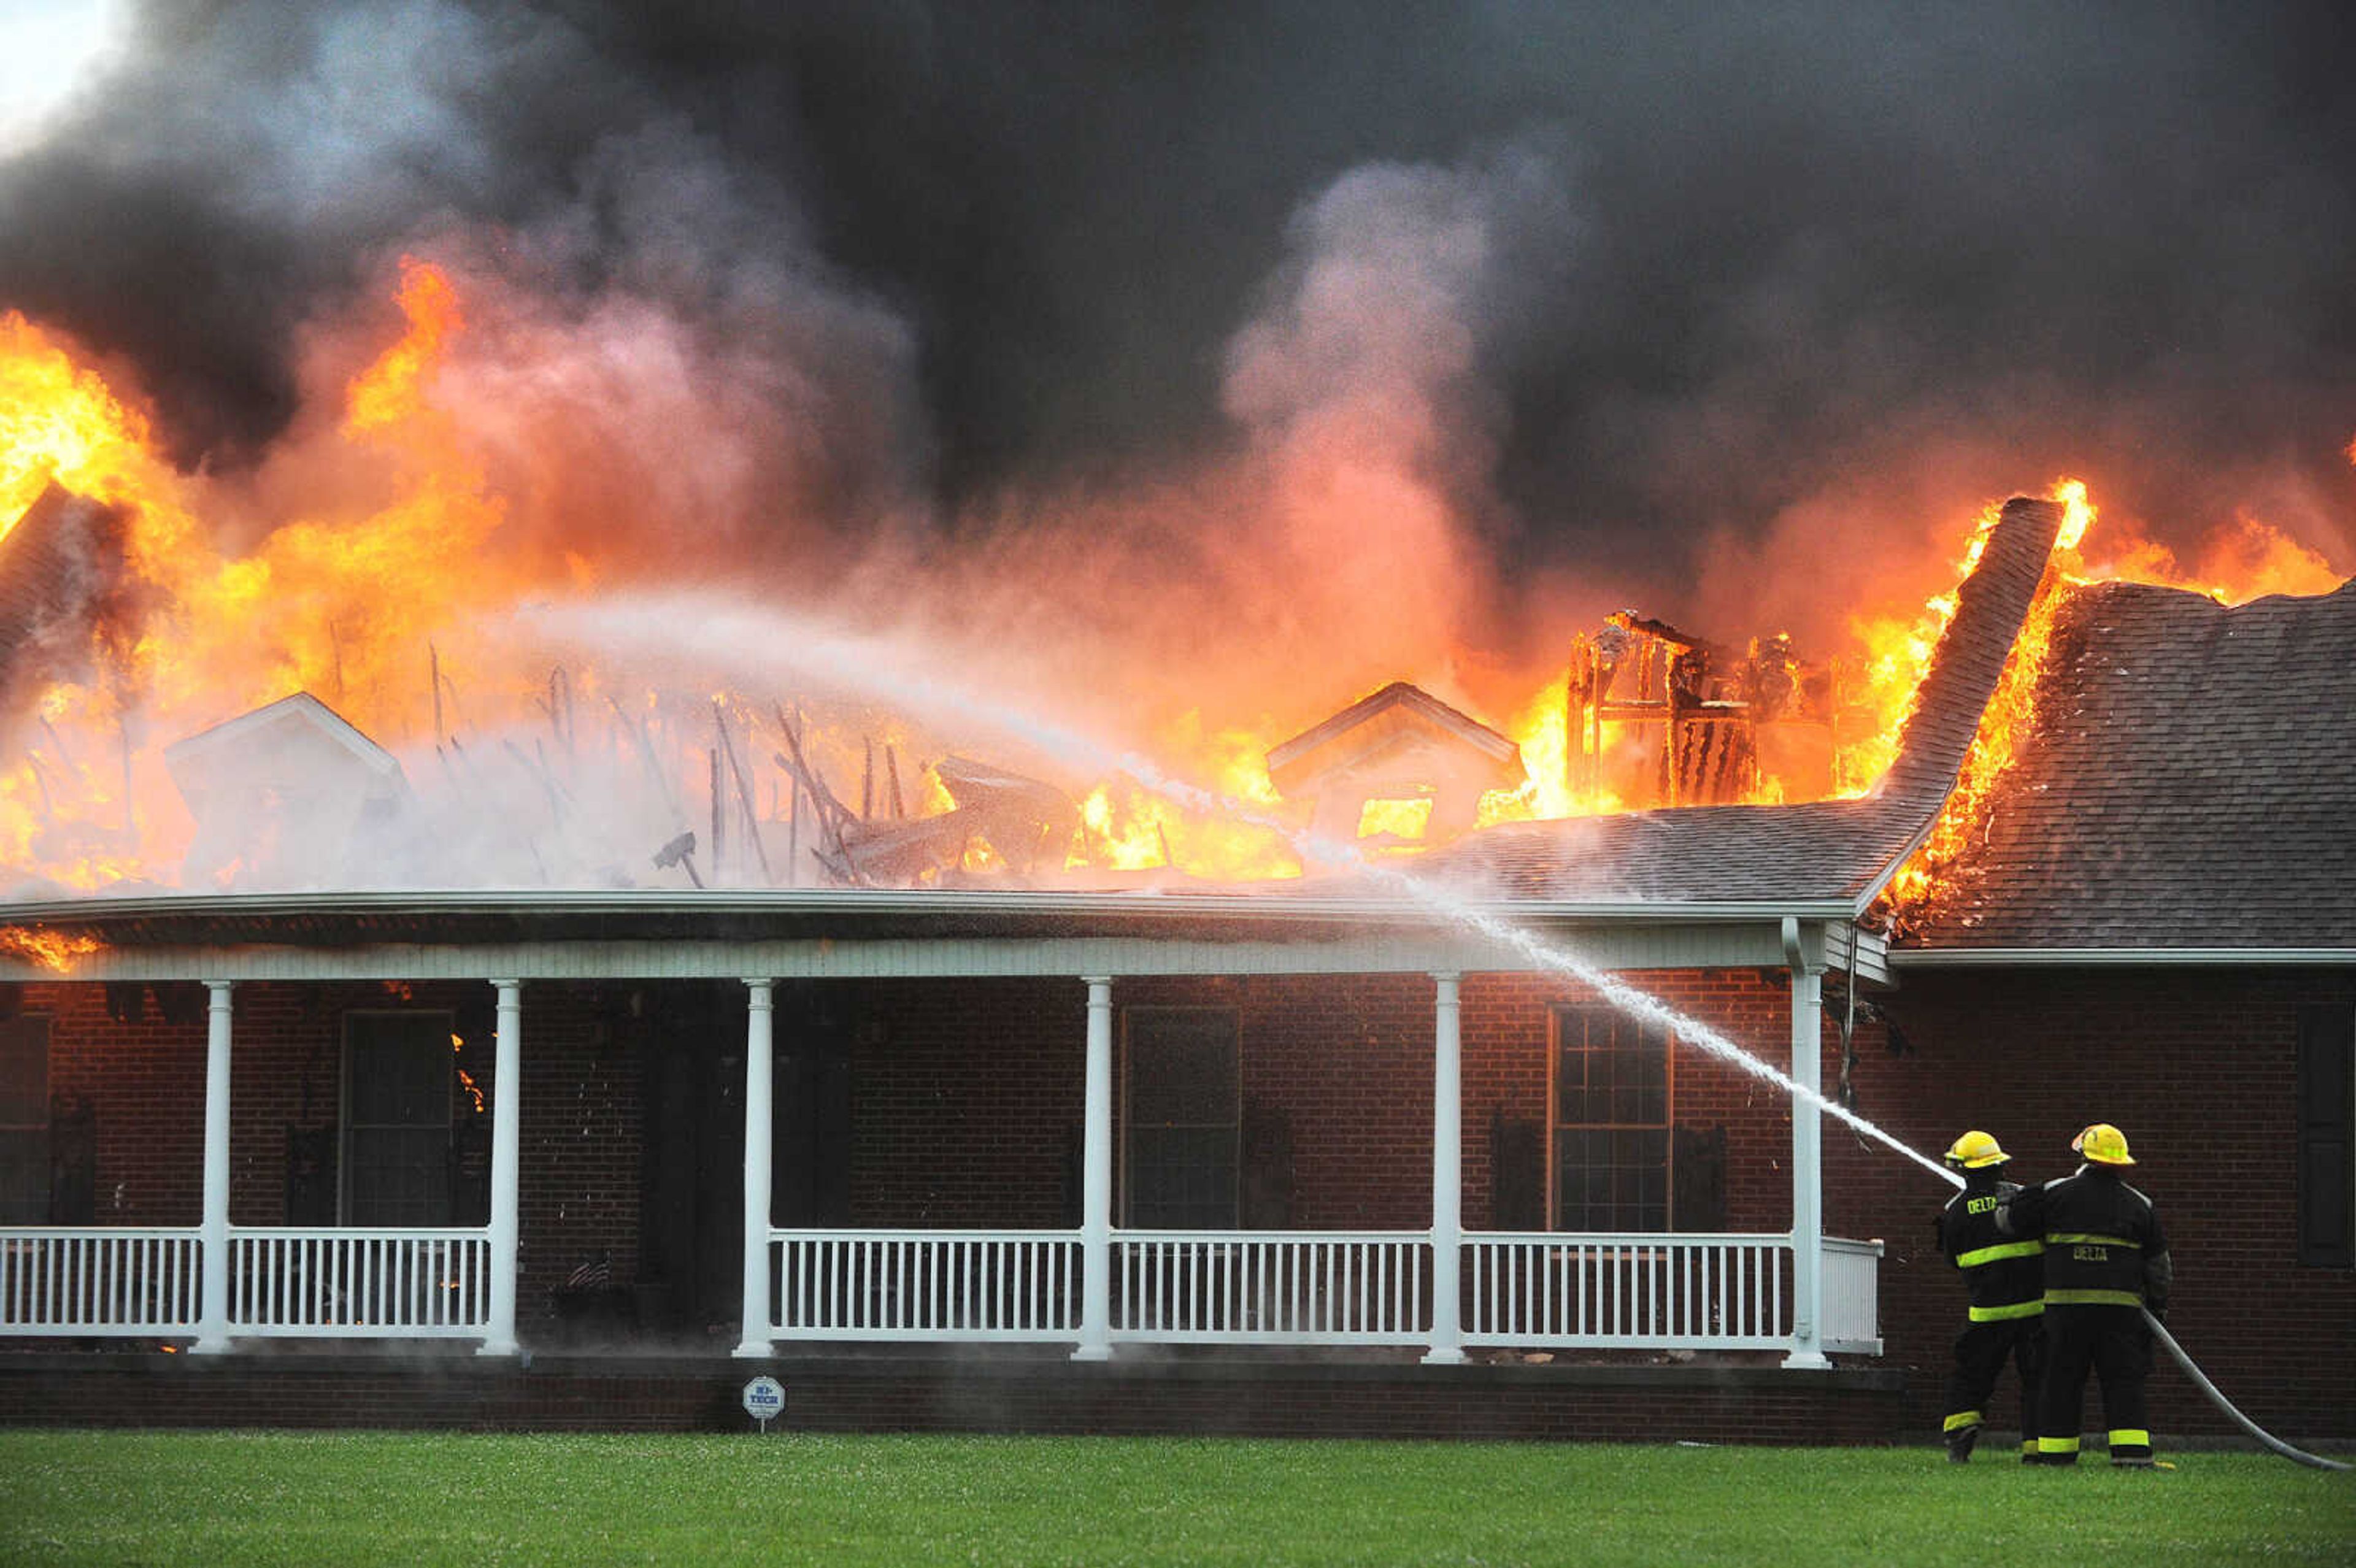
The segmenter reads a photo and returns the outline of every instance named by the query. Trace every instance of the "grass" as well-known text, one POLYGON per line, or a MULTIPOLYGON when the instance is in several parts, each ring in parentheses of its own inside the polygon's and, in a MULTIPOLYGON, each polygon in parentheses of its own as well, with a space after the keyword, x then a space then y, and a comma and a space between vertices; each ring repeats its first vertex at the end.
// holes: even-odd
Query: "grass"
POLYGON ((2175 1473, 2027 1470, 1995 1455, 1956 1468, 1933 1451, 926 1436, 10 1432, 0 1432, 0 1563, 2348 1563, 2356 1558, 2356 1476, 2316 1472, 2257 1454, 2180 1454, 2175 1473))

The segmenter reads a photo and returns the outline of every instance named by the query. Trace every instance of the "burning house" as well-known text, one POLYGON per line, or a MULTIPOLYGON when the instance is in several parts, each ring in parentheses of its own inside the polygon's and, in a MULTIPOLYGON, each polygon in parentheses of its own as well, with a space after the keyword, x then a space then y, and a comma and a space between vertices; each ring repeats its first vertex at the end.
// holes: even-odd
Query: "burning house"
MULTIPOLYGON (((1892 765, 1868 795, 1794 805, 1709 805, 1472 827, 1412 862, 1374 862, 1263 889, 945 880, 977 856, 1038 868, 1087 836, 1062 790, 977 763, 938 764, 949 808, 921 816, 841 795, 789 720, 779 766, 811 837, 787 852, 837 874, 763 885, 19 896, 5 915, 0 1333, 28 1353, 0 1358, 18 1419, 98 1418, 112 1380, 192 1350, 143 1388, 147 1420, 335 1420, 337 1379, 381 1372, 371 1349, 441 1341, 483 1353, 462 1375, 400 1383, 369 1420, 552 1422, 596 1379, 663 1424, 712 1420, 710 1354, 782 1368, 808 1424, 1342 1431, 1895 1439, 1927 1429, 1955 1286, 1927 1237, 1942 1188, 1756 1077, 1743 1052, 1922 1148, 1987 1124, 2031 1172, 2061 1168, 2069 1131, 2097 1115, 2129 1127, 2179 1244, 2179 1331, 2266 1422, 2294 1435, 2342 1435, 2353 1392, 2318 1350, 2348 1321, 2350 1020, 2356 1018, 2347 740, 2356 596, 2263 600, 2233 611, 2174 591, 2057 584, 2058 506, 2016 501, 1985 538, 1892 765), (2169 1198, 2225 1169, 2250 1173, 2232 1218, 2169 1198), (2281 1332, 2234 1335, 2254 1279, 2280 1307, 2281 1332), (2008 722, 2018 758, 1993 777, 1968 759, 2008 722)), ((1340 821, 1403 793, 1399 756, 1440 813, 1515 784, 1512 743, 1414 688, 1394 687, 1270 752, 1270 772, 1340 821)), ((318 703, 295 699, 182 744, 174 763, 199 823, 294 752, 333 780, 344 832, 402 798, 400 769, 318 703)), ((761 835, 755 782, 720 757, 717 827, 761 835)), ((2206 1407, 2162 1383, 2159 1424, 2206 1429, 2206 1407)))
MULTIPOLYGON (((1147 5, 1040 29, 988 8, 425 5, 114 7, 125 30, 78 63, 33 47, 1 115, 0 470, 0 1421, 716 1424, 748 1371, 781 1370, 798 1424, 1927 1441, 1962 1292, 1929 1242, 1944 1185, 1904 1156, 1986 1126, 2038 1178, 2087 1120, 2124 1125, 2179 1250, 2174 1326, 2254 1414, 2295 1438, 2351 1431, 2351 766, 2344 108, 2321 25, 2276 16, 2126 28, 2104 7, 1994 30, 1960 10, 1876 30, 1607 7, 1408 7, 1356 27, 1147 5), (1972 517, 1994 485, 2049 493, 1972 517)), ((2163 1372, 2153 1413, 2164 1437, 2219 1422, 2163 1372)))

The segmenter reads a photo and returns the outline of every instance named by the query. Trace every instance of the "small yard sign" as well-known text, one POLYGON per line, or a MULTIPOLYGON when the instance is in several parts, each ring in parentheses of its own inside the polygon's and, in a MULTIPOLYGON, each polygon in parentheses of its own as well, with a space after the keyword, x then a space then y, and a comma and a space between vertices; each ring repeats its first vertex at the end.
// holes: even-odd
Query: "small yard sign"
POLYGON ((747 1413, 756 1420, 762 1431, 766 1432, 768 1422, 781 1414, 785 1402, 785 1391, 781 1383, 772 1376, 763 1375, 755 1378, 745 1384, 743 1391, 743 1404, 747 1413))

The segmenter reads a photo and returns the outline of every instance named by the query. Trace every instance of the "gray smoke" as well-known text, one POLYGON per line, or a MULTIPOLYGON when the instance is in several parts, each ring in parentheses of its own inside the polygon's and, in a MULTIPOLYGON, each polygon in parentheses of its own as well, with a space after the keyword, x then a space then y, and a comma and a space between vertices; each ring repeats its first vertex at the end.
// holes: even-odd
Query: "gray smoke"
MULTIPOLYGON (((296 411, 310 325, 380 294, 392 255, 425 245, 510 283, 504 343, 575 344, 547 374, 616 381, 634 431, 681 420, 726 439, 700 475, 624 459, 608 474, 752 560, 890 534, 911 555, 987 555, 1032 517, 1003 497, 1167 482, 1293 441, 1340 406, 1325 380, 1367 369, 1400 373, 1411 401, 1376 407, 1483 558, 1463 565, 1491 586, 1579 573, 1661 608, 1748 624, 1844 585, 1896 525, 2076 471, 2115 509, 2180 539, 2248 507, 2347 566, 2356 556, 2348 458, 2355 381, 2356 36, 2340 5, 621 5, 348 1, 150 5, 126 58, 43 137, 0 165, 0 300, 138 367, 183 462, 227 473, 259 462, 296 411), (1385 344, 1315 314, 1318 258, 1359 255, 1426 277, 1385 344), (1797 558, 1819 581, 1760 599, 1757 582, 1797 558), (1444 251, 1477 229, 1479 258, 1444 251)), ((527 419, 485 442, 552 440, 527 419)), ((475 366, 486 407, 500 400, 495 366, 475 366)))

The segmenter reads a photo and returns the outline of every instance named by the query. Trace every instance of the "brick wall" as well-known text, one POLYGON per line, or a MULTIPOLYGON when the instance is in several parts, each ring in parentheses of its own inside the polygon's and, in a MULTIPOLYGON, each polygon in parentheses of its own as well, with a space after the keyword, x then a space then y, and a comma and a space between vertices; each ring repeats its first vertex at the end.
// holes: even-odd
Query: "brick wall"
POLYGON ((105 988, 95 985, 37 985, 24 988, 22 1010, 50 1022, 49 1083, 53 1104, 70 1102, 89 1109, 95 1136, 95 1222, 133 1226, 195 1225, 201 1218, 206 1030, 203 1022, 168 1026, 141 995, 144 1019, 120 1020, 110 1014, 105 988))
MULTIPOLYGON (((1860 1031, 1859 1109, 1914 1147, 1935 1155, 1968 1126, 1993 1132, 2011 1156, 2012 1179, 2038 1182, 2074 1169, 2069 1138, 2095 1119, 2120 1125, 2139 1162, 2130 1179, 2157 1203, 2176 1262, 2169 1328, 2221 1389, 2259 1424, 2287 1438, 2356 1435, 2356 1273, 2300 1267, 2295 1259, 2295 1061, 2297 1008, 2303 1004, 2356 1005, 2356 976, 2329 971, 2029 971, 1911 975, 1887 1003, 1903 1051, 1893 1055, 1886 1029, 1860 1031)), ((1880 1302, 1890 1362, 1909 1368, 1913 1420, 1933 1428, 1951 1338, 1962 1323, 1962 1288, 1933 1243, 1931 1220, 1946 1195, 1934 1178, 1836 1130, 1826 1133, 1826 1222, 1832 1232, 1886 1238, 1880 1302)), ((2153 1426, 2163 1435, 2233 1430, 2164 1357, 2151 1385, 2153 1426)), ((2099 1404, 2090 1386, 2086 1424, 2096 1430, 2099 1404)), ((2012 1408, 2009 1383, 1997 1396, 2006 1419, 2012 1408)))
POLYGON ((1063 1225, 1066 1162, 1075 1157, 1083 1115, 1087 988, 1079 980, 912 981, 860 987, 852 1008, 852 1221, 861 1225, 1044 1228, 1063 1225))

